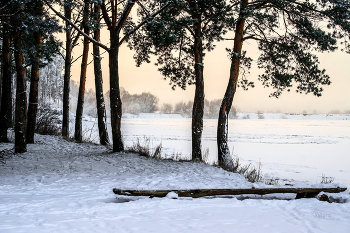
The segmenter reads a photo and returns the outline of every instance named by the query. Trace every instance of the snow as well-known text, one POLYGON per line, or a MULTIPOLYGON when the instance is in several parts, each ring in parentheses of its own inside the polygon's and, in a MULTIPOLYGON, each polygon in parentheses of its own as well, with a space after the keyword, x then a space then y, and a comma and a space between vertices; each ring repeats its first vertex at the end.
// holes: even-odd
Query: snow
MULTIPOLYGON (((180 197, 170 190, 179 189, 212 188, 247 188, 268 186, 261 183, 250 184, 243 177, 203 163, 183 162, 175 162, 168 160, 159 160, 126 153, 112 153, 106 148, 95 144, 67 142, 59 137, 36 135, 37 144, 28 145, 28 152, 6 158, 6 164, 0 165, 0 233, 35 232, 61 232, 230 232, 350 232, 350 195, 348 191, 337 194, 327 194, 332 203, 322 202, 315 198, 307 199, 295 199, 295 194, 246 195, 209 197, 196 199, 180 197), (168 198, 129 197, 116 195, 112 192, 112 188, 127 189, 169 189, 168 198)), ((317 119, 270 119, 230 120, 229 127, 230 149, 234 144, 234 154, 238 155, 243 162, 256 162, 260 159, 263 165, 263 172, 270 172, 275 176, 292 179, 295 187, 320 187, 349 186, 349 157, 346 152, 350 150, 350 121, 339 119, 334 121, 322 116, 317 119), (335 176, 335 184, 319 184, 322 172, 327 176, 335 176)), ((158 118, 149 116, 145 118, 123 118, 123 133, 126 144, 130 144, 136 137, 151 136, 155 146, 161 140, 164 148, 163 153, 181 152, 182 158, 190 155, 190 119, 182 118, 158 118)), ((203 147, 210 146, 210 154, 216 153, 213 148, 216 120, 207 119, 204 123, 203 147)), ((94 126, 94 119, 88 117, 83 123, 85 128, 94 126)), ((13 147, 13 143, 0 143, 0 150, 13 147)))
POLYGON ((167 198, 172 199, 178 199, 178 194, 172 191, 170 192, 166 195, 167 198))

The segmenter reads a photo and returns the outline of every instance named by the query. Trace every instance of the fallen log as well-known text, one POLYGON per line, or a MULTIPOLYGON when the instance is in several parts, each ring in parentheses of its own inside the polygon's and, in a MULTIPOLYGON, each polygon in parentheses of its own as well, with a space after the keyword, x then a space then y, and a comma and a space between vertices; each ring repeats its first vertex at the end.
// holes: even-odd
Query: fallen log
POLYGON ((113 191, 117 195, 135 196, 165 197, 169 192, 174 192, 178 194, 179 197, 188 197, 197 198, 206 196, 229 195, 254 194, 262 195, 276 193, 295 193, 297 194, 296 198, 310 198, 314 197, 321 192, 336 193, 342 192, 348 189, 346 187, 324 188, 304 188, 282 187, 276 188, 261 188, 239 189, 200 189, 178 190, 123 190, 114 188, 113 191))

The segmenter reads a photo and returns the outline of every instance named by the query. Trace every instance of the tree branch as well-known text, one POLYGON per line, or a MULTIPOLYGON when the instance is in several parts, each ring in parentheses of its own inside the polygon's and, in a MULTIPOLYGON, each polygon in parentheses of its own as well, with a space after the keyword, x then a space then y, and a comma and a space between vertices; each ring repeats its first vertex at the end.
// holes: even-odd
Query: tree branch
POLYGON ((119 31, 120 31, 122 27, 126 21, 129 15, 131 10, 135 3, 135 1, 133 0, 128 0, 124 8, 124 10, 121 16, 116 24, 116 30, 119 31))
POLYGON ((253 35, 249 35, 251 36, 244 37, 243 36, 242 41, 249 40, 247 39, 252 39, 260 41, 264 41, 262 39, 258 38, 253 35))
MULTIPOLYGON (((76 45, 81 34, 80 35, 79 31, 76 32, 78 32, 74 39, 72 44, 72 48, 74 48, 76 45)), ((81 22, 80 29, 82 30, 83 29, 83 25, 81 22)))
POLYGON ((142 9, 146 14, 147 16, 150 15, 150 12, 144 7, 142 3, 141 4, 139 0, 136 0, 136 2, 142 9))
POLYGON ((136 31, 150 20, 151 20, 156 16, 159 14, 169 6, 170 6, 171 3, 169 2, 166 4, 157 11, 153 13, 153 14, 149 16, 139 24, 136 26, 125 35, 120 42, 121 45, 131 34, 132 34, 136 32, 136 31))
POLYGON ((82 31, 82 30, 72 22, 64 16, 58 12, 45 0, 43 1, 48 5, 51 10, 55 12, 56 15, 67 22, 81 34, 85 37, 87 38, 93 43, 99 46, 107 51, 109 51, 109 48, 108 48, 104 45, 95 40, 82 31))
POLYGON ((102 5, 101 3, 101 8, 103 17, 109 31, 111 28, 111 21, 108 15, 106 7, 104 3, 102 5))

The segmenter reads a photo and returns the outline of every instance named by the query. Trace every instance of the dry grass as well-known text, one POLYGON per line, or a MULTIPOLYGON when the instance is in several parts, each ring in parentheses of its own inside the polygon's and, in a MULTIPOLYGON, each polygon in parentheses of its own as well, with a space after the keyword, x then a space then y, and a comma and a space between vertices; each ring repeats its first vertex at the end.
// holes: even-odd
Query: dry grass
POLYGON ((161 159, 162 143, 154 147, 151 147, 151 141, 149 137, 143 137, 143 139, 137 138, 137 141, 132 143, 134 144, 133 145, 125 150, 126 152, 135 153, 139 154, 140 156, 153 157, 151 158, 161 159))
POLYGON ((244 176, 248 181, 253 183, 256 182, 264 182, 265 180, 263 176, 261 168, 262 166, 261 162, 259 162, 256 167, 250 163, 246 165, 242 165, 240 162, 238 157, 234 156, 228 163, 222 163, 214 164, 222 168, 227 171, 240 174, 244 176))
POLYGON ((333 182, 335 178, 333 177, 326 177, 325 174, 322 174, 321 181, 320 183, 324 184, 333 183, 333 182))

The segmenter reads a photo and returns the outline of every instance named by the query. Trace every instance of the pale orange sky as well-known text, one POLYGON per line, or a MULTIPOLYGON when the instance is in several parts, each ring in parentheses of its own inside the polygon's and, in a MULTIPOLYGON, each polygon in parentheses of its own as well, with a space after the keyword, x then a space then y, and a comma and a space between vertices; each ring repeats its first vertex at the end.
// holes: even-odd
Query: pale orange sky
MULTIPOLYGON (((238 90, 234 99, 233 105, 238 107, 241 111, 250 112, 262 111, 263 112, 272 112, 277 111, 292 113, 301 112, 305 110, 309 113, 313 113, 315 110, 319 113, 327 113, 332 110, 350 110, 350 64, 349 66, 350 54, 342 52, 320 54, 319 58, 321 62, 320 67, 325 69, 331 78, 332 84, 324 87, 324 91, 322 97, 316 97, 311 94, 298 94, 293 91, 289 93, 285 91, 279 99, 268 97, 272 90, 263 88, 261 84, 257 79, 258 75, 262 70, 257 69, 256 65, 253 63, 249 79, 255 82, 255 88, 250 88, 248 91, 238 90)), ((121 48, 119 53, 120 85, 131 94, 146 92, 150 92, 158 97, 160 105, 163 103, 175 103, 181 101, 186 101, 193 100, 194 96, 194 86, 189 86, 185 92, 179 88, 175 91, 172 90, 168 80, 164 80, 154 64, 143 64, 140 68, 136 67, 133 57, 133 52, 124 44, 121 48)), ((205 98, 209 100, 222 98, 227 87, 230 64, 225 48, 232 48, 233 42, 231 41, 217 43, 217 48, 212 52, 206 54, 204 61, 205 98)), ((109 89, 108 53, 104 53, 102 61, 102 65, 104 84, 104 93, 109 89)), ((255 61, 258 55, 255 42, 253 41, 246 41, 243 47, 255 61)), ((86 87, 94 89, 94 81, 93 62, 88 67, 86 87)), ((80 61, 73 63, 72 74, 72 79, 78 81, 80 76, 80 61)), ((104 30, 101 37, 104 44, 109 43, 109 32, 104 30)), ((73 50, 75 58, 81 53, 82 47, 78 46, 73 50)), ((92 46, 90 46, 90 54, 89 61, 91 61, 92 46)))

